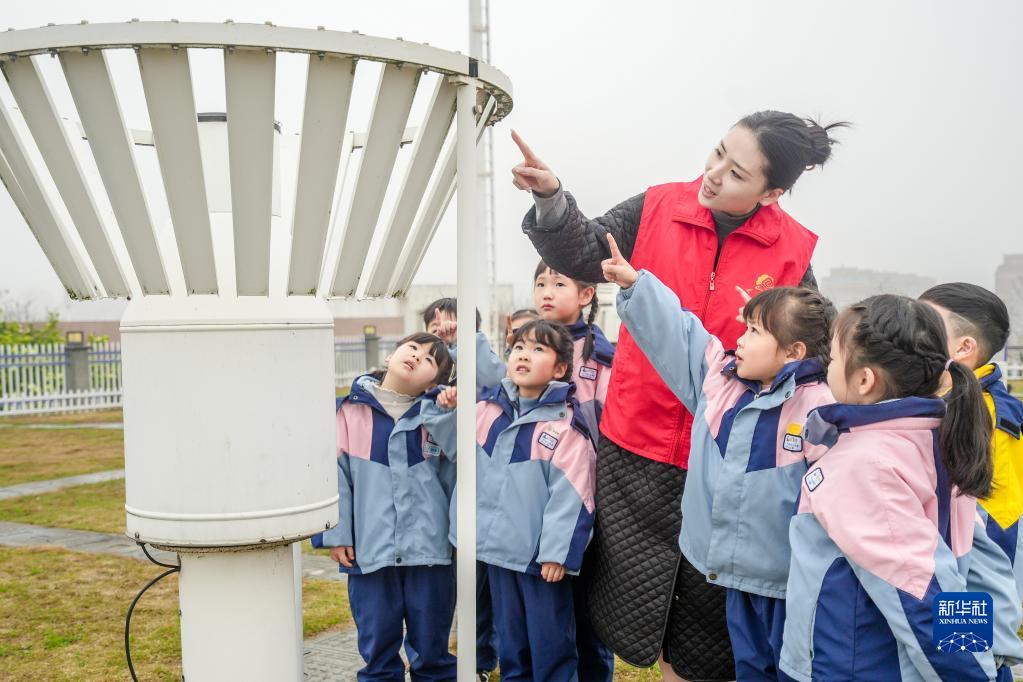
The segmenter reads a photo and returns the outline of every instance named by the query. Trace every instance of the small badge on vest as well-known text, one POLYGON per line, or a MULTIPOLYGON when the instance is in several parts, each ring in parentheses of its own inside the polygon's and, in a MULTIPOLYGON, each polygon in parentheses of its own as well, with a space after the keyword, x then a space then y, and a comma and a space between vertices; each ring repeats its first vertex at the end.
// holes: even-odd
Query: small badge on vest
POLYGON ((805 482, 809 491, 813 491, 823 482, 824 478, 823 471, 818 467, 807 474, 804 479, 805 482))
POLYGON ((787 428, 787 432, 784 437, 782 446, 784 450, 791 452, 803 452, 803 445, 802 428, 800 424, 790 423, 787 428))
POLYGON ((554 435, 545 431, 540 434, 538 441, 543 447, 553 451, 556 447, 559 441, 554 435))
POLYGON ((591 367, 583 366, 579 368, 579 377, 584 379, 591 380, 596 380, 598 374, 596 369, 591 367))
POLYGON ((441 454, 441 450, 439 444, 434 440, 430 434, 427 434, 426 441, 423 448, 424 455, 428 457, 439 457, 441 454))

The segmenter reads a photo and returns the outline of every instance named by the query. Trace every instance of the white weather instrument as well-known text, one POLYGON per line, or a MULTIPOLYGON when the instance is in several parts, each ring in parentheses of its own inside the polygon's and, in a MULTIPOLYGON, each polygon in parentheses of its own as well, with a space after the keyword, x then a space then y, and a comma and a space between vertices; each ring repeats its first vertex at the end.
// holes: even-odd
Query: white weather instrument
MULTIPOLYGON (((337 523, 332 322, 326 298, 400 296, 406 291, 455 191, 456 177, 476 178, 476 145, 485 127, 505 117, 511 108, 511 84, 502 72, 457 53, 407 41, 334 31, 236 23, 134 22, 68 25, 0 32, 0 65, 9 89, 0 88, 0 177, 71 298, 131 298, 121 323, 123 360, 127 533, 137 540, 179 552, 183 673, 186 680, 301 680, 301 622, 294 543, 337 523), (197 110, 196 63, 212 52, 222 64, 218 111, 197 110), (276 92, 301 77, 305 86, 300 128, 291 132, 275 122, 276 92), (129 129, 124 110, 134 103, 147 115, 150 130, 129 129), (301 60, 299 74, 282 83, 282 59, 301 60), (359 78, 375 79, 375 87, 358 89, 359 78), (365 123, 350 121, 368 106, 365 123)), ((482 257, 472 190, 457 199, 459 315, 471 320, 484 287, 475 264, 482 257)), ((474 457, 459 457, 459 594, 474 596, 474 457)), ((459 679, 474 678, 474 600, 459 603, 459 679)), ((459 450, 474 453, 474 390, 459 394, 459 450)), ((459 374, 475 377, 474 326, 459 329, 459 374)))

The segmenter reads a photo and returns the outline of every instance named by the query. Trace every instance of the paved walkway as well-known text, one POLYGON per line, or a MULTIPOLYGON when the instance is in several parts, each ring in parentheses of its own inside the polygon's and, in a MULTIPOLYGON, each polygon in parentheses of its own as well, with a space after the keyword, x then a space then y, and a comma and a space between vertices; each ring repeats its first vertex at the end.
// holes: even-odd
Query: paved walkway
POLYGON ((16 497, 54 492, 66 488, 80 485, 98 483, 125 478, 125 473, 123 469, 94 473, 48 480, 36 481, 0 488, 0 500, 8 499, 16 497))

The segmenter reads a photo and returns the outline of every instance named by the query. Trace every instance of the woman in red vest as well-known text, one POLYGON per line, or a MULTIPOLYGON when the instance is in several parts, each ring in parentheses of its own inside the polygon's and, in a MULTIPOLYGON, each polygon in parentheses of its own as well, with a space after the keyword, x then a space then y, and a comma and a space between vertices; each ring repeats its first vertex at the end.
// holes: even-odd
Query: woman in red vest
MULTIPOLYGON (((746 329, 737 314, 747 298, 773 286, 816 285, 810 262, 818 236, 795 221, 777 203, 806 169, 823 164, 831 154, 829 130, 843 123, 824 126, 788 113, 762 110, 742 119, 715 145, 706 162, 703 175, 693 181, 656 186, 620 204, 599 218, 586 218, 554 173, 513 133, 524 158, 512 171, 515 187, 531 191, 536 205, 526 215, 522 226, 544 261, 557 271, 582 281, 601 281, 601 260, 610 257, 606 236, 610 232, 633 267, 649 269, 677 295, 729 349, 746 329)), ((733 680, 735 675, 724 613, 725 590, 709 583, 680 554, 678 539, 682 521, 680 504, 688 463, 692 417, 662 382, 623 325, 602 420, 597 466, 597 526, 589 582, 589 610, 595 633, 625 661, 644 667, 659 659, 664 679, 733 680)))

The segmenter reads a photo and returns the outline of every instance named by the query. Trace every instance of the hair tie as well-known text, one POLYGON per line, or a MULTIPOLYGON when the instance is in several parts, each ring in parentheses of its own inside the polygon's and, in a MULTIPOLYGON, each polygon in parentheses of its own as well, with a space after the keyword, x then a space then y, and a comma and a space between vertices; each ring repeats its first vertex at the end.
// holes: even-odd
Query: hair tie
POLYGON ((950 367, 953 363, 955 361, 951 358, 948 358, 944 365, 944 371, 948 371, 950 367))

